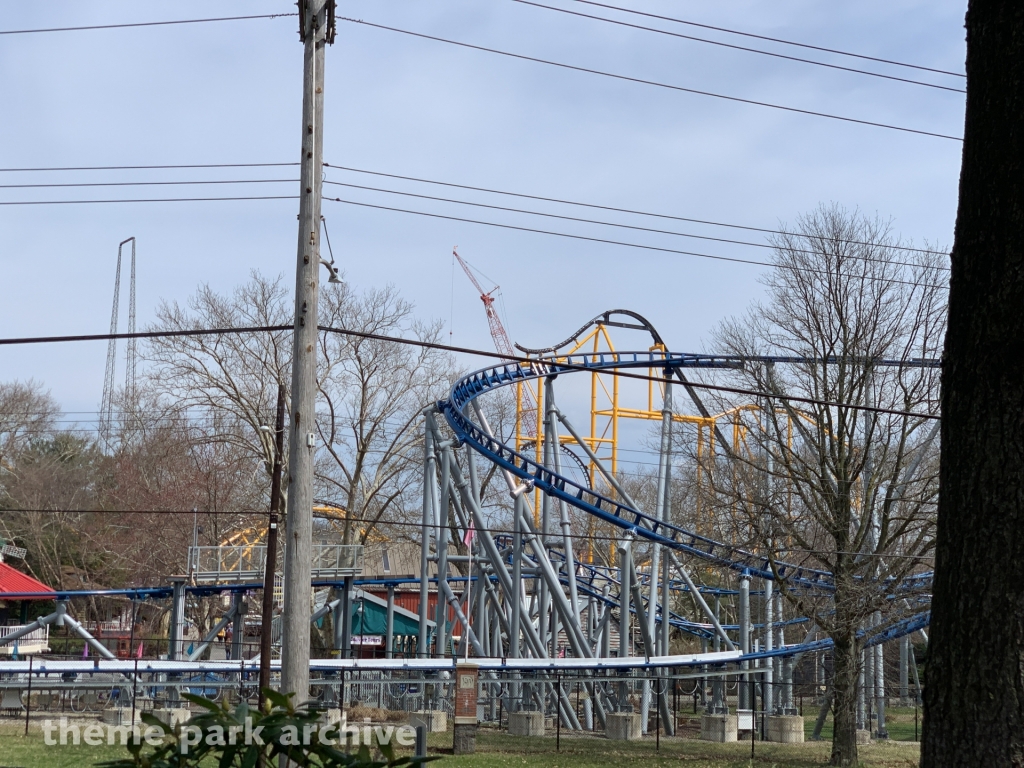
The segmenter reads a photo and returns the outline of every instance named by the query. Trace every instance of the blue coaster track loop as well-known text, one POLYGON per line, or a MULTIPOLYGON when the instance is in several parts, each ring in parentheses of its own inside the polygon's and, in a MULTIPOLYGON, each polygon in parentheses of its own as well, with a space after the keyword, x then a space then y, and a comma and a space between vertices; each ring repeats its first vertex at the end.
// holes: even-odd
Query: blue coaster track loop
MULTIPOLYGON (((519 382, 569 373, 641 368, 671 370, 682 368, 735 368, 736 362, 720 355, 680 354, 658 351, 636 352, 589 352, 542 358, 535 361, 503 363, 468 374, 454 384, 447 399, 437 404, 455 435, 491 462, 580 510, 642 538, 719 566, 767 579, 777 578, 766 558, 650 516, 557 473, 492 437, 466 415, 467 406, 480 395, 519 382)), ((792 584, 829 591, 833 588, 832 574, 792 563, 776 562, 777 575, 792 584)))

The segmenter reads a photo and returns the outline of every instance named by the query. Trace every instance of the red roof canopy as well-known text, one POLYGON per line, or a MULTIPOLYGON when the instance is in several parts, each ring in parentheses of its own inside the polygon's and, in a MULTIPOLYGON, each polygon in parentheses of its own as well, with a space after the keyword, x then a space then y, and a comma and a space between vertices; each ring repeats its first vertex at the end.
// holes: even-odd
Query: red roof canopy
MULTIPOLYGON (((4 598, 6 594, 19 593, 37 593, 41 592, 56 593, 53 589, 28 575, 4 563, 0 563, 0 599, 4 598)), ((54 598, 40 596, 29 598, 10 598, 14 600, 42 600, 54 598)))

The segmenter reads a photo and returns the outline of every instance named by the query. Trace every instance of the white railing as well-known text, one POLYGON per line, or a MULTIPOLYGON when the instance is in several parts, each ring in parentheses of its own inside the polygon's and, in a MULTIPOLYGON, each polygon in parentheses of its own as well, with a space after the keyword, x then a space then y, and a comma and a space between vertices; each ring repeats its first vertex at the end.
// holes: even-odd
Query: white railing
POLYGON ((356 574, 362 572, 363 552, 363 545, 342 545, 322 544, 313 546, 312 555, 312 579, 327 579, 356 574))
MULTIPOLYGON (((194 577, 197 583, 234 583, 263 580, 267 548, 263 545, 190 546, 188 557, 189 574, 194 577)), ((318 544, 313 546, 311 561, 313 579, 331 579, 354 575, 362 572, 363 554, 363 545, 318 544)))
POLYGON ((88 621, 82 622, 86 630, 93 634, 101 634, 119 632, 130 632, 132 627, 132 618, 128 615, 122 615, 119 618, 105 621, 88 621))
POLYGON ((266 554, 266 546, 234 545, 226 546, 202 546, 189 548, 189 573, 194 576, 198 582, 205 583, 256 581, 262 578, 266 554))
MULTIPOLYGON (((48 644, 49 626, 45 624, 43 627, 36 629, 12 642, 0 646, 0 655, 12 655, 16 646, 20 655, 42 653, 50 651, 48 644)), ((27 625, 0 626, 0 643, 6 637, 23 628, 27 625)))

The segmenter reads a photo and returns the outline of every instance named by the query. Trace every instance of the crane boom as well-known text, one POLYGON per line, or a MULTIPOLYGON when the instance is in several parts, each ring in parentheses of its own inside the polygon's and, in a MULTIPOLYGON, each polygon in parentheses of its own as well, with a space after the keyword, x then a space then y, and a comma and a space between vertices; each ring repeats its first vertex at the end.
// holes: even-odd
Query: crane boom
MULTIPOLYGON (((498 352, 511 358, 516 357, 510 338, 502 323, 494 306, 494 299, 492 294, 501 287, 496 285, 489 291, 485 291, 470 267, 457 252, 457 248, 453 248, 453 255, 469 278, 473 285, 479 293, 480 298, 484 305, 491 335, 498 352)), ((524 402, 519 404, 519 417, 525 433, 531 437, 537 436, 536 402, 528 385, 524 390, 524 402)))

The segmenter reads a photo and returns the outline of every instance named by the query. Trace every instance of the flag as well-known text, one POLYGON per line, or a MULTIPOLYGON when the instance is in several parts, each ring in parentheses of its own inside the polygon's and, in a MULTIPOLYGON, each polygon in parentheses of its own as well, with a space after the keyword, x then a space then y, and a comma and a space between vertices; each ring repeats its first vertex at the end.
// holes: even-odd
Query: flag
POLYGON ((137 659, 141 659, 143 656, 143 641, 140 640, 137 650, 135 655, 137 659))
POLYGON ((469 526, 467 529, 463 539, 463 543, 470 548, 475 536, 475 526, 474 521, 471 521, 469 526))

